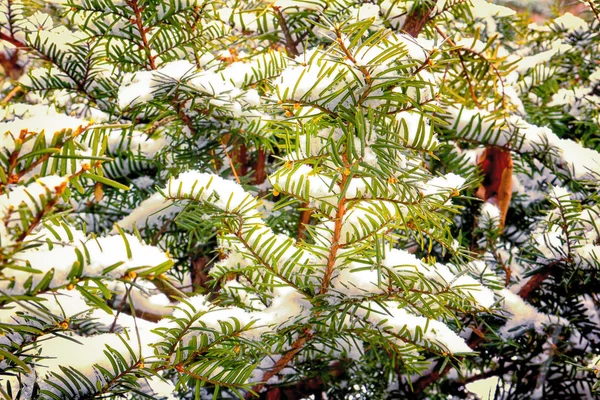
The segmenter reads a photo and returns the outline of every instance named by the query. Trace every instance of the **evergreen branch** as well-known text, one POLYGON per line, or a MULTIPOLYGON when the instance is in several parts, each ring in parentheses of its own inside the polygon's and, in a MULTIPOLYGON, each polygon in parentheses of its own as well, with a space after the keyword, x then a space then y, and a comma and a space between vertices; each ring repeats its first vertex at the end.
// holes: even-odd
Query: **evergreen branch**
POLYGON ((181 364, 175 366, 174 369, 178 372, 189 376, 197 380, 214 385, 215 386, 220 386, 228 388, 243 388, 246 386, 243 384, 233 384, 221 381, 210 379, 195 373, 191 370, 187 369, 181 364))
MULTIPOLYGON (((341 244, 341 232, 343 223, 343 219, 346 212, 346 197, 341 195, 338 201, 336 213, 334 221, 333 235, 331 241, 331 248, 329 252, 321 286, 319 293, 323 294, 327 293, 337 258, 337 254, 341 244)), ((344 155, 344 172, 342 170, 340 187, 344 189, 349 178, 345 173, 348 168, 347 161, 344 155)))
POLYGON ((246 241, 239 231, 232 232, 239 241, 244 245, 246 249, 263 267, 276 276, 284 282, 293 287, 298 291, 302 293, 309 298, 313 297, 311 293, 305 289, 298 287, 298 285, 287 277, 282 275, 276 271, 274 267, 270 265, 268 261, 263 258, 253 250, 251 245, 246 241))
POLYGON ((303 106, 307 106, 315 108, 334 119, 340 118, 339 117, 339 115, 333 111, 330 110, 325 107, 313 102, 298 100, 290 100, 289 103, 299 104, 299 105, 303 106))
MULTIPOLYGON (((518 294, 523 300, 528 300, 536 289, 551 275, 553 267, 563 262, 565 260, 558 260, 551 263, 544 268, 544 271, 536 274, 521 288, 518 294)), ((453 367, 453 366, 448 363, 442 363, 443 367, 440 371, 439 368, 434 368, 430 373, 419 378, 413 385, 414 393, 421 393, 431 385, 435 383, 447 374, 453 367)), ((486 330, 479 330, 479 333, 475 335, 472 334, 467 343, 470 348, 474 350, 476 349, 484 342, 486 330)))
POLYGON ((144 25, 143 21, 140 7, 137 0, 126 0, 126 3, 133 9, 134 15, 134 22, 139 33, 141 41, 142 41, 141 46, 146 55, 148 61, 148 65, 149 69, 153 70, 157 69, 155 62, 155 58, 152 54, 151 50, 147 36, 147 29, 144 25))
MULTIPOLYGON (((9 174, 7 183, 16 183, 20 181, 22 177, 29 173, 39 165, 47 161, 55 153, 48 153, 44 154, 26 168, 16 173, 12 173, 12 171, 16 166, 17 158, 19 154, 19 150, 15 150, 11 155, 11 160, 12 160, 9 171, 7 171, 9 174)), ((72 141, 86 131, 91 125, 91 124, 84 126, 79 126, 64 142, 55 145, 55 148, 59 150, 72 141)), ((0 181, 0 194, 5 188, 5 184, 0 181)))
MULTIPOLYGON (((471 96, 471 97, 475 104, 479 109, 480 105, 473 86, 473 81, 465 64, 464 59, 461 52, 460 53, 460 49, 455 49, 457 50, 453 50, 458 56, 463 70, 465 74, 471 96)), ((434 25, 435 30, 440 34, 440 36, 452 46, 456 46, 454 42, 436 25, 434 25)))
MULTIPOLYGON (((26 230, 21 233, 16 239, 16 243, 18 244, 19 248, 25 245, 24 241, 42 221, 44 217, 53 212, 55 207, 60 201, 62 195, 68 186, 66 182, 62 185, 55 188, 55 196, 46 203, 43 209, 38 212, 30 222, 30 223, 26 230)), ((85 173, 91 168, 88 164, 84 164, 80 170, 74 174, 70 176, 68 180, 75 179, 85 173)))
MULTIPOLYGON (((255 385, 252 389, 253 392, 258 393, 264 388, 269 379, 276 375, 288 365, 303 348, 307 341, 309 341, 312 337, 312 333, 307 329, 305 329, 302 335, 291 344, 290 348, 275 364, 271 369, 264 374, 259 384, 255 385)), ((246 395, 247 400, 252 397, 254 393, 250 392, 246 395)))
MULTIPOLYGON (((498 68, 481 53, 473 49, 465 47, 460 47, 455 50, 458 52, 462 51, 473 54, 482 59, 494 72, 498 79, 500 83, 501 89, 501 99, 504 111, 508 110, 508 104, 506 101, 506 97, 504 80, 498 68)), ((471 79, 469 79, 468 71, 464 63, 464 59, 460 57, 462 67, 467 77, 468 82, 472 97, 474 97, 475 104, 479 107, 478 101, 476 96, 472 87, 471 79)), ((434 25, 435 30, 447 41, 449 45, 456 46, 456 44, 436 25, 434 25)), ((506 115, 504 116, 505 120, 506 120, 506 115)))
POLYGON ((132 364, 128 367, 123 370, 116 375, 110 380, 104 384, 98 392, 94 394, 94 398, 95 397, 101 396, 109 392, 113 389, 113 386, 118 384, 121 379, 136 370, 143 368, 143 361, 138 359, 132 364))

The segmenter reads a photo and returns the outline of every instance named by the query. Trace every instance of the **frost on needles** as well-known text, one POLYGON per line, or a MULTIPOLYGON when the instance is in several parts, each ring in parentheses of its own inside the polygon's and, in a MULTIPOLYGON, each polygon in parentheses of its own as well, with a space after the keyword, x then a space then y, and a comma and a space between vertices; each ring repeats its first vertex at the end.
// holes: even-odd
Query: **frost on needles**
POLYGON ((590 0, 588 13, 550 16, 544 24, 533 23, 509 8, 480 0, 467 2, 323 1, 76 0, 35 2, 0 0, 0 108, 0 397, 10 399, 149 398, 170 399, 201 398, 440 398, 493 391, 497 398, 595 398, 600 332, 597 285, 600 256, 598 186, 600 179, 600 72, 598 4, 590 0))

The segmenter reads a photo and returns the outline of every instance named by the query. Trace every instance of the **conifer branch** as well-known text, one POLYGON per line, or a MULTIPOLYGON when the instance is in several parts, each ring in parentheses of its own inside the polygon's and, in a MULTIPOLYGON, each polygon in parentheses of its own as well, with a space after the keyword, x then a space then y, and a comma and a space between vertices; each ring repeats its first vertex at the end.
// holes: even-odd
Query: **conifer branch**
MULTIPOLYGON (((258 393, 263 389, 266 384, 272 377, 276 375, 288 365, 303 348, 306 343, 312 336, 309 330, 305 330, 302 335, 291 344, 290 349, 285 353, 281 357, 270 370, 265 373, 262 378, 260 383, 256 385, 252 388, 253 392, 258 393)), ((247 398, 252 398, 252 393, 248 393, 247 398)))
POLYGON ((281 2, 220 2, 70 0, 65 14, 30 1, 7 0, 0 7, 0 42, 7 45, 0 59, 7 76, 0 88, 0 103, 5 109, 0 135, 0 310, 7 318, 0 326, 0 356, 7 379, 0 380, 0 394, 27 393, 31 386, 23 371, 35 376, 34 397, 75 398, 134 396, 149 397, 229 396, 248 397, 410 397, 436 389, 442 398, 449 388, 497 375, 509 394, 550 393, 556 397, 586 394, 600 385, 555 355, 555 349, 597 372, 600 362, 583 347, 598 348, 600 334, 593 283, 599 268, 597 107, 600 56, 591 50, 600 44, 591 13, 558 17, 535 29, 506 7, 481 0, 414 3, 350 0, 281 2), (435 369, 412 382, 409 377, 424 371, 428 357, 435 356, 435 369), (470 378, 452 381, 447 374, 456 367, 470 378), (470 349, 486 348, 486 356, 472 357, 470 349), (472 329, 467 341, 459 336, 462 326, 472 329), (484 183, 477 186, 478 166, 483 170, 484 183), (525 370, 533 379, 519 379, 525 370))
POLYGON ((138 0, 126 0, 126 2, 132 9, 134 13, 134 22, 140 36, 140 40, 142 41, 141 46, 146 55, 148 62, 148 68, 152 70, 156 70, 157 69, 155 61, 155 58, 152 53, 147 36, 148 29, 144 26, 144 22, 142 16, 142 11, 138 3, 138 0))
MULTIPOLYGON (((340 196, 337 206, 334 222, 333 234, 331 241, 331 248, 329 252, 321 285, 319 292, 321 294, 327 293, 337 258, 337 254, 340 247, 341 234, 342 226, 346 212, 346 199, 344 196, 340 196)), ((341 180, 340 187, 345 188, 349 176, 345 173, 348 168, 346 164, 341 174, 341 180)))
MULTIPOLYGON (((545 267, 543 272, 540 272, 532 276, 524 286, 519 290, 518 295, 524 300, 528 300, 536 289, 551 275, 553 267, 564 261, 558 260, 545 267)), ((431 385, 435 383, 445 376, 453 367, 450 363, 445 363, 444 369, 435 368, 429 373, 417 379, 413 386, 415 394, 421 393, 431 385)), ((485 340, 486 330, 480 330, 480 334, 472 334, 467 343, 471 349, 476 350, 485 340)), ((442 362, 437 365, 441 366, 442 362)))

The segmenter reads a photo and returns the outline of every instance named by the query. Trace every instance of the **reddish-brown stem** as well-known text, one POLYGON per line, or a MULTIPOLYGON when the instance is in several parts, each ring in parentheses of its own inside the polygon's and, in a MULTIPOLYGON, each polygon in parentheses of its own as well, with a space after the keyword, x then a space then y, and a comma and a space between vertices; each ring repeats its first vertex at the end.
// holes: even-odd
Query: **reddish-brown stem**
MULTIPOLYGON (((312 215, 312 210, 308 209, 303 209, 301 212, 299 221, 298 225, 297 236, 297 240, 301 240, 304 238, 304 234, 306 229, 306 225, 309 223, 311 215, 312 215)), ((308 207, 308 203, 303 203, 301 208, 305 208, 308 207)))
POLYGON ((522 287, 518 293, 521 298, 527 299, 531 296, 532 292, 536 290, 541 284, 545 280, 550 276, 551 272, 551 268, 547 268, 546 270, 535 275, 531 277, 527 283, 522 287))
POLYGON ((150 69, 155 70, 156 68, 155 59, 152 55, 148 40, 146 35, 147 31, 144 27, 142 19, 141 11, 138 5, 138 0, 131 0, 127 2, 132 9, 134 13, 135 17, 135 23, 140 35, 143 44, 143 48, 146 53, 148 60, 150 69))
MULTIPOLYGON (((346 201, 346 197, 340 196, 336 213, 335 222, 332 239, 331 248, 328 258, 323 279, 319 293, 323 294, 327 293, 329 285, 334 269, 337 253, 340 247, 340 241, 343 219, 345 213, 346 201)), ((263 389, 268 380, 277 374, 291 362, 304 345, 312 336, 309 328, 306 328, 301 336, 293 342, 289 351, 284 354, 270 370, 265 373, 260 383, 253 387, 254 392, 258 392, 263 389)), ((344 188, 349 178, 347 169, 347 164, 341 175, 342 176, 340 186, 344 188)), ((253 393, 248 393, 246 397, 250 398, 253 393)), ((344 162, 346 163, 345 157, 344 162)))
POLYGON ((451 363, 447 363, 443 370, 434 369, 433 371, 426 375, 418 379, 413 386, 414 393, 420 393, 426 389, 430 385, 434 383, 449 372, 452 367, 451 363))
MULTIPOLYGON (((277 374, 284 368, 286 367, 288 363, 292 361, 296 355, 302 348, 311 335, 310 332, 306 331, 303 336, 300 337, 291 344, 291 349, 280 358, 270 370, 265 373, 263 377, 261 382, 253 387, 253 391, 258 393, 262 390, 265 385, 267 381, 277 374)), ((248 393, 246 397, 251 399, 252 393, 248 393)))
POLYGON ((289 57, 295 57, 299 55, 296 47, 295 42, 292 37, 280 7, 276 6, 273 6, 273 9, 279 23, 280 27, 285 39, 285 47, 289 57))
POLYGON ((8 42, 18 48, 23 48, 27 47, 26 44, 23 43, 11 36, 0 32, 0 39, 8 42))
POLYGON ((248 171, 248 165, 247 148, 245 144, 240 145, 232 154, 233 160, 238 176, 245 176, 248 171))
MULTIPOLYGON (((338 251, 340 247, 341 231, 342 229, 343 219, 346 209, 346 199, 342 196, 339 200, 334 223, 334 227, 331 245, 331 249, 328 257, 324 275, 320 290, 320 294, 324 294, 327 292, 331 278, 333 273, 338 251)), ((342 174, 341 188, 345 187, 348 177, 344 172, 342 174)))
POLYGON ((265 181, 266 177, 266 152, 262 149, 257 149, 257 156, 255 168, 254 167, 255 173, 254 180, 255 184, 260 185, 265 181))

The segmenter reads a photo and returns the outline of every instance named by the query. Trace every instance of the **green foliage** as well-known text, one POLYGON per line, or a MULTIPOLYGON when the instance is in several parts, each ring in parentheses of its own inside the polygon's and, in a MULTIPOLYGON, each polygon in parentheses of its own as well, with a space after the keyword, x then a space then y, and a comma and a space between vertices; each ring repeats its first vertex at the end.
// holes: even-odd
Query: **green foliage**
POLYGON ((597 276, 600 265, 598 186, 600 177, 598 33, 594 2, 587 20, 565 15, 540 26, 488 2, 321 1, 69 0, 65 3, 0 0, 0 60, 5 72, 1 88, 4 120, 0 125, 0 396, 9 399, 124 398, 299 398, 309 395, 341 399, 468 396, 469 383, 496 376, 496 398, 577 398, 598 388, 593 376, 599 342, 597 276), (481 156, 495 147, 509 155, 509 168, 481 156))

